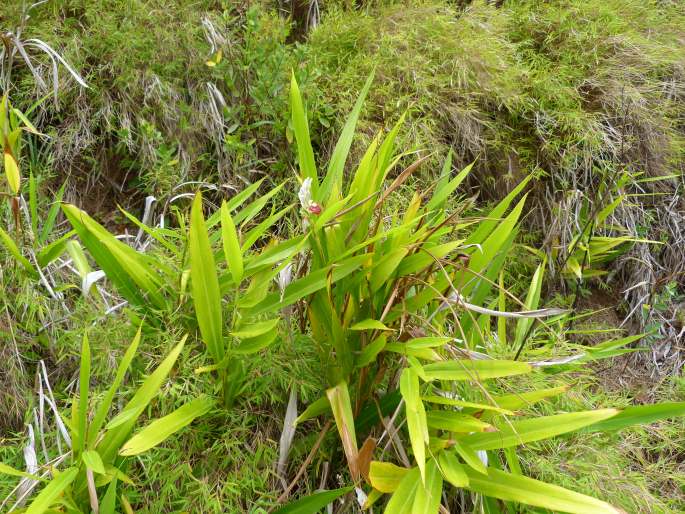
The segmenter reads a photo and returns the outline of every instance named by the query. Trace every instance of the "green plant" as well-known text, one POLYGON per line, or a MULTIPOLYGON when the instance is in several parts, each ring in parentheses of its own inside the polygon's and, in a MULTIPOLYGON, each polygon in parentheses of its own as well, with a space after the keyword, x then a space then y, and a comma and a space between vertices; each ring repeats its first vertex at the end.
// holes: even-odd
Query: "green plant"
MULTIPOLYGON (((306 314, 313 340, 326 367, 329 387, 324 397, 307 408, 296 421, 301 423, 330 409, 339 433, 351 478, 358 485, 363 478, 373 487, 363 507, 370 506, 385 493, 392 493, 384 512, 438 513, 444 483, 470 491, 488 513, 500 510, 496 499, 574 513, 619 512, 605 502, 524 476, 514 447, 578 430, 616 430, 630 425, 685 414, 685 404, 680 403, 565 413, 515 419, 537 401, 566 392, 566 387, 521 393, 500 396, 490 382, 515 384, 513 377, 557 364, 517 361, 534 319, 564 314, 558 309, 538 309, 544 263, 535 272, 522 312, 495 311, 489 296, 516 235, 525 195, 507 215, 511 203, 526 185, 526 180, 479 222, 462 219, 460 211, 446 212, 446 201, 469 173, 470 166, 451 179, 449 160, 440 179, 424 194, 415 193, 403 212, 384 216, 383 209, 388 199, 419 166, 421 159, 403 170, 388 187, 383 187, 387 175, 402 156, 394 156, 393 145, 398 125, 383 142, 376 137, 346 185, 342 175, 358 116, 372 78, 368 79, 343 130, 321 182, 318 177, 303 105, 294 76, 291 87, 292 120, 298 145, 299 167, 303 179, 300 199, 308 233, 310 276, 345 258, 361 258, 362 265, 345 278, 307 296, 306 314), (404 466, 371 460, 376 444, 374 426, 381 425, 382 438, 404 425, 414 459, 398 452, 404 466), (519 349, 514 359, 498 359, 483 353, 493 351, 488 329, 492 318, 518 318, 514 341, 519 349), (361 450, 356 437, 368 435, 361 450), (380 420, 394 412, 389 422, 380 420), (395 419, 402 409, 405 417, 395 419)), ((609 344, 602 358, 632 341, 633 337, 609 344)))
MULTIPOLYGON (((470 174, 470 165, 452 177, 451 153, 440 176, 423 193, 416 193, 399 213, 389 207, 427 157, 415 160, 386 185, 391 171, 408 156, 393 149, 403 119, 384 137, 374 138, 354 171, 346 180, 345 171, 358 119, 374 76, 368 78, 343 129, 321 181, 317 170, 306 113, 294 75, 291 82, 291 122, 298 149, 300 211, 295 219, 304 233, 266 243, 266 236, 293 207, 261 212, 286 183, 247 203, 262 183, 252 184, 205 218, 201 193, 195 195, 188 217, 176 210, 177 229, 150 227, 125 212, 159 247, 147 252, 128 246, 75 206, 63 205, 63 210, 84 246, 137 315, 145 314, 153 323, 164 323, 172 312, 186 312, 184 323, 197 328, 212 363, 195 371, 216 373, 224 405, 229 406, 245 391, 243 355, 261 351, 271 346, 281 330, 296 331, 317 350, 327 390, 296 419, 299 424, 330 411, 338 431, 352 481, 359 487, 364 479, 371 487, 366 504, 371 505, 385 493, 392 493, 385 511, 437 512, 444 481, 473 494, 472 500, 493 513, 498 508, 495 499, 572 512, 614 511, 602 501, 525 477, 514 447, 580 430, 613 430, 684 413, 683 403, 584 411, 541 416, 527 410, 534 402, 565 393, 566 387, 518 392, 515 377, 563 371, 568 361, 524 361, 524 344, 534 331, 533 320, 561 321, 565 311, 540 308, 545 257, 532 277, 526 298, 519 310, 508 311, 501 275, 518 232, 526 195, 518 199, 533 176, 527 177, 482 218, 470 218, 450 198, 470 174), (412 456, 399 452, 400 468, 376 444, 376 438, 399 436, 408 442, 412 456), (516 320, 513 339, 507 336, 506 319, 516 320), (295 311, 296 323, 283 313, 295 311), (497 338, 490 325, 497 318, 497 338)), ((618 355, 632 337, 604 344, 572 361, 584 361, 618 355)), ((301 500, 313 505, 335 494, 301 500)))
POLYGON ((63 507, 74 513, 100 512, 104 514, 114 514, 119 503, 125 510, 128 502, 118 491, 120 483, 133 484, 126 474, 128 457, 140 454, 156 446, 212 408, 213 402, 209 398, 200 397, 180 407, 171 413, 150 423, 131 437, 132 431, 152 400, 157 396, 184 347, 185 339, 178 343, 161 363, 141 384, 119 413, 106 423, 107 418, 122 382, 137 351, 141 338, 140 328, 118 366, 115 378, 97 406, 92 405, 90 386, 91 374, 91 358, 88 338, 84 335, 81 353, 78 393, 72 400, 70 417, 60 423, 69 427, 67 442, 71 450, 53 462, 46 463, 45 470, 40 476, 25 473, 3 465, 0 472, 24 477, 29 485, 23 497, 41 483, 45 484, 24 512, 31 514, 39 514, 63 507), (57 465, 67 464, 66 469, 58 470, 57 465), (49 474, 53 477, 48 480, 44 478, 49 474))

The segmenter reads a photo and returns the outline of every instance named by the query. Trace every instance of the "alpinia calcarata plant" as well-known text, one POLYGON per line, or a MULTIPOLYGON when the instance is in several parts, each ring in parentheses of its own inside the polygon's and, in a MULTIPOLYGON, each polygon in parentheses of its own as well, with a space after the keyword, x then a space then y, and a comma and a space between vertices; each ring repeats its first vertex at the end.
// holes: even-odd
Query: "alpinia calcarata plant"
MULTIPOLYGON (((449 155, 441 176, 426 192, 416 192, 403 209, 394 212, 388 206, 393 195, 421 164, 421 159, 406 167, 388 185, 385 180, 404 155, 396 154, 393 147, 401 122, 383 139, 376 137, 347 181, 343 174, 357 119, 372 79, 368 80, 344 128, 322 179, 316 167, 303 104, 294 77, 291 86, 291 107, 302 185, 300 200, 308 238, 306 270, 311 275, 331 268, 345 270, 345 276, 308 295, 303 313, 326 368, 330 388, 296 420, 300 422, 330 411, 337 427, 352 481, 359 487, 365 482, 371 487, 362 508, 369 508, 385 494, 391 495, 384 508, 387 513, 437 514, 449 487, 468 491, 485 512, 499 512, 510 502, 575 513, 619 512, 603 501, 524 476, 515 447, 579 430, 612 430, 685 413, 685 403, 664 404, 537 416, 529 408, 536 402, 565 393, 566 387, 501 394, 503 384, 515 383, 516 378, 565 362, 525 362, 518 359, 535 320, 563 321, 565 310, 538 308, 545 262, 538 267, 521 310, 507 312, 500 275, 515 239, 526 196, 519 198, 531 176, 524 180, 480 221, 467 219, 449 200, 471 170, 470 166, 452 177, 449 155), (504 358, 489 355, 489 349, 506 345, 506 320, 515 321, 514 336, 504 358), (400 435, 412 453, 399 449, 393 455, 377 442, 400 435), (489 327, 497 319, 497 333, 489 327)), ((589 353, 572 357, 579 362, 615 355, 636 338, 626 338, 601 344, 589 353)))

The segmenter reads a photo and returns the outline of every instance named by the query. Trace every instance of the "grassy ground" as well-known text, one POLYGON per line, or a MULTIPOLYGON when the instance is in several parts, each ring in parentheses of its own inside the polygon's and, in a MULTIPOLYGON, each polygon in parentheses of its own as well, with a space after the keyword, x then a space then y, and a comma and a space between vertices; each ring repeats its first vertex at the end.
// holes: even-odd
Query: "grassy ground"
MULTIPOLYGON (((126 225, 115 207, 119 202, 139 213, 146 194, 162 200, 195 187, 185 181, 201 180, 231 191, 264 176, 271 185, 290 175, 295 163, 287 101, 289 74, 293 69, 307 101, 315 151, 326 159, 365 78, 375 68, 376 77, 360 120, 360 134, 352 150, 354 163, 378 131, 391 125, 406 111, 409 120, 400 136, 400 147, 432 154, 413 187, 423 187, 436 176, 447 149, 454 150, 456 168, 477 161, 464 193, 480 194, 469 212, 478 213, 530 173, 539 174, 521 242, 552 252, 578 232, 590 203, 626 170, 642 177, 675 176, 685 171, 685 31, 685 9, 680 2, 623 0, 593 1, 576 0, 505 2, 499 7, 482 2, 378 1, 351 10, 342 2, 321 2, 321 25, 304 34, 302 20, 289 20, 278 2, 184 1, 63 0, 37 7, 25 29, 25 37, 38 37, 50 43, 87 79, 90 89, 79 89, 67 73, 60 73, 58 103, 47 100, 37 112, 37 125, 53 139, 29 144, 25 160, 45 195, 68 178, 66 198, 119 230, 126 225)), ((288 392, 297 387, 302 405, 311 402, 322 385, 322 364, 305 341, 288 340, 247 362, 249 396, 231 410, 219 409, 198 421, 186 432, 134 461, 128 472, 137 484, 127 493, 137 512, 261 512, 273 505, 283 488, 274 471, 288 392)), ((654 376, 654 369, 633 356, 598 363, 590 372, 577 372, 571 395, 542 406, 540 412, 662 401, 685 401, 685 384, 680 374, 682 338, 669 314, 682 296, 685 264, 679 244, 683 225, 682 176, 655 182, 631 182, 616 194, 631 196, 606 233, 628 233, 667 243, 660 248, 638 243, 590 287, 620 291, 643 280, 649 283, 610 303, 613 327, 636 306, 640 307, 628 326, 635 332, 665 317, 654 340, 669 347, 675 376, 654 376)), ((67 406, 78 374, 79 342, 86 326, 92 343, 94 387, 102 393, 133 334, 124 313, 104 317, 102 306, 81 299, 78 286, 65 287, 66 306, 56 305, 21 275, 0 248, 0 339, 9 342, 0 349, 0 461, 23 469, 24 424, 32 420, 35 404, 34 375, 39 359, 45 361, 58 404, 67 406)), ((680 419, 607 435, 581 434, 534 445, 521 454, 522 466, 533 476, 594 495, 632 512, 676 513, 685 511, 685 425, 680 419)), ((214 387, 206 375, 194 373, 203 361, 196 348, 187 347, 172 381, 147 414, 166 415, 182 402, 214 387)), ((180 335, 180 329, 147 332, 134 366, 134 376, 146 374, 180 335)), ((336 435, 330 432, 294 495, 315 491, 329 464, 343 461, 336 435)), ((28 70, 17 65, 13 73, 12 99, 23 109, 42 94, 28 70)), ((292 450, 289 476, 293 476, 322 429, 318 420, 302 427, 292 450)), ((575 285, 550 274, 542 295, 551 303, 574 305, 575 285)), ((533 268, 522 249, 506 281, 513 292, 524 296, 533 268)), ((23 3, 13 0, 0 16, 2 30, 17 26, 23 3)), ((0 474, 0 498, 4 498, 17 481, 0 474)), ((346 484, 343 475, 327 477, 328 488, 346 484)), ((48 78, 50 69, 45 62, 37 71, 48 78)), ((555 381, 543 375, 536 387, 555 381)))

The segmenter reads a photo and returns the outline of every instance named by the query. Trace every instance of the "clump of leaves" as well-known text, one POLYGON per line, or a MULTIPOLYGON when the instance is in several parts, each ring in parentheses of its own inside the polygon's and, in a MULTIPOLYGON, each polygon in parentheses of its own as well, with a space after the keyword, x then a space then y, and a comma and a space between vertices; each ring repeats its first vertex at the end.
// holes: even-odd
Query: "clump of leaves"
POLYGON ((17 502, 20 506, 37 486, 43 485, 28 506, 25 512, 35 514, 51 511, 60 506, 67 506, 71 512, 112 514, 117 511, 117 504, 128 513, 131 508, 125 496, 119 494, 120 483, 133 484, 126 474, 128 457, 138 455, 156 446, 212 408, 214 402, 208 397, 196 398, 167 415, 151 422, 132 436, 132 432, 138 420, 164 385, 185 344, 185 338, 174 347, 160 364, 141 384, 119 413, 106 423, 119 388, 137 351, 141 338, 140 328, 118 366, 114 380, 97 406, 92 405, 90 386, 91 353, 88 338, 84 336, 81 352, 78 393, 72 401, 71 417, 58 423, 70 429, 63 434, 70 450, 53 462, 46 463, 41 475, 19 471, 3 464, 0 468, 0 472, 23 477, 23 482, 28 485, 17 502), (63 464, 68 466, 64 469, 56 469, 63 464))
MULTIPOLYGON (((294 77, 291 86, 291 107, 303 184, 300 196, 309 241, 308 278, 326 270, 333 278, 326 288, 311 292, 306 299, 305 317, 327 370, 330 388, 296 420, 300 422, 330 410, 338 430, 352 481, 358 486, 365 482, 372 487, 362 507, 370 507, 385 493, 392 493, 384 512, 438 513, 444 485, 471 492, 474 503, 480 496, 487 512, 499 511, 498 500, 575 513, 619 512, 608 503, 524 476, 514 447, 579 430, 610 430, 685 413, 685 403, 647 405, 623 410, 607 409, 536 416, 527 409, 532 403, 566 392, 565 387, 500 396, 490 382, 514 382, 511 377, 533 373, 559 363, 518 361, 520 352, 534 320, 552 317, 558 320, 566 313, 558 309, 538 309, 544 263, 538 267, 521 311, 509 312, 492 308, 507 304, 490 295, 517 233, 517 225, 526 200, 525 196, 510 208, 527 183, 526 179, 481 221, 464 219, 459 211, 449 212, 447 200, 471 171, 469 166, 452 178, 449 158, 441 177, 425 192, 416 192, 403 212, 384 214, 384 203, 420 164, 420 160, 407 167, 386 187, 384 181, 401 156, 393 153, 397 125, 384 141, 376 137, 347 182, 343 172, 362 103, 372 81, 370 77, 345 125, 323 178, 319 181, 304 109, 294 77), (487 355, 492 346, 490 324, 492 319, 516 319, 515 337, 505 359, 487 355), (395 454, 402 467, 387 461, 389 454, 376 441, 402 433, 411 451, 411 459, 403 449, 395 454), (367 437, 361 449, 358 444, 359 435, 367 437)), ((609 357, 635 338, 627 338, 598 349, 593 358, 609 357)))

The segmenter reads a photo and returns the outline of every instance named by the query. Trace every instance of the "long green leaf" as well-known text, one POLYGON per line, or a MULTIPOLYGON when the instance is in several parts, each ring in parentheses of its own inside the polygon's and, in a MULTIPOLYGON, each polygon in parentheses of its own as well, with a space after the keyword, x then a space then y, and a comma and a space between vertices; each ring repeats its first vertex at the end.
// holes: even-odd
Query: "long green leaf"
POLYGON ((240 284, 243 274, 243 256, 237 232, 229 211, 227 204, 223 202, 221 208, 221 225, 223 246, 225 257, 229 267, 233 280, 236 284, 240 284))
POLYGON ((312 192, 315 196, 318 189, 318 181, 316 167, 311 142, 306 114, 298 85, 293 71, 291 78, 290 96, 292 123, 295 136, 297 142, 298 158, 298 162, 302 179, 311 178, 312 182, 312 192))
POLYGON ((326 393, 329 400, 336 424, 342 443, 352 477, 356 480, 359 476, 360 471, 358 464, 358 449, 355 430, 354 420, 348 388, 346 382, 341 382, 334 387, 327 390, 326 393))
POLYGON ((10 466, 0 462, 0 474, 15 476, 24 478, 28 478, 34 480, 41 480, 38 476, 22 471, 16 469, 10 466))
POLYGON ((84 333, 82 342, 80 367, 79 376, 79 388, 78 417, 77 423, 78 429, 77 433, 78 435, 77 441, 74 442, 74 447, 81 453, 85 450, 87 437, 88 406, 91 359, 89 341, 86 333, 84 333))
POLYGON ((242 339, 253 338, 275 330, 281 320, 278 318, 252 323, 243 323, 238 329, 231 332, 232 336, 242 339))
POLYGON ((568 391, 569 387, 566 385, 557 387, 513 394, 509 395, 497 396, 492 397, 492 402, 501 408, 511 410, 515 410, 528 407, 542 400, 562 394, 568 391))
POLYGON ((21 253, 15 242, 12 239, 1 227, 0 230, 0 239, 9 252, 12 256, 31 276, 36 277, 38 276, 37 272, 28 260, 21 253))
POLYGON ((62 204, 63 211, 84 245, 101 268, 123 297, 132 304, 140 306, 147 306, 147 302, 136 284, 107 247, 101 242, 100 237, 104 234, 95 234, 90 231, 98 224, 94 222, 86 225, 92 219, 84 212, 71 204, 62 204))
POLYGON ((314 514, 319 512, 329 504, 341 496, 353 490, 352 486, 338 489, 318 492, 313 494, 299 499, 275 510, 272 514, 314 514))
POLYGON ((347 276, 369 260, 371 254, 365 254, 347 259, 337 264, 320 269, 310 273, 306 276, 293 282, 285 288, 283 294, 276 292, 270 294, 261 302, 253 308, 249 310, 249 314, 254 315, 270 312, 282 309, 315 292, 326 287, 329 283, 333 283, 347 276))
POLYGON ((214 403, 210 398, 202 397, 197 398, 177 409, 170 414, 154 421, 147 426, 131 438, 122 448, 119 452, 120 455, 125 456, 137 455, 146 451, 156 446, 165 440, 174 433, 188 425, 196 418, 205 414, 211 409, 214 403))
POLYGON ((112 383, 98 407, 89 426, 87 442, 88 447, 91 448, 94 444, 99 432, 103 425, 112 403, 115 395, 135 355, 141 339, 142 323, 136 333, 133 340, 126 351, 119 365, 114 379, 112 383))
POLYGON ((338 193, 342 192, 342 178, 345 164, 349 153, 358 119, 365 99, 374 77, 374 72, 372 72, 367 79, 365 84, 361 91, 353 108, 347 119, 330 160, 326 175, 321 186, 320 199, 326 203, 330 203, 330 196, 332 192, 337 191, 338 193))
POLYGON ((175 347, 150 376, 145 379, 132 398, 125 407, 107 426, 107 431, 103 439, 97 448, 105 463, 110 464, 113 460, 120 447, 130 433, 137 420, 152 399, 157 395, 168 376, 184 346, 187 336, 184 336, 180 343, 175 347))
POLYGON ((438 461, 444 477, 448 482, 458 488, 462 488, 467 486, 469 482, 468 476, 465 471, 462 465, 454 454, 448 451, 444 451, 439 454, 438 461))
MULTIPOLYGON (((532 278, 525 302, 523 310, 534 310, 538 308, 546 263, 544 261, 537 268, 532 278)), ((524 318, 517 321, 515 333, 514 348, 519 348, 526 337, 530 328, 535 320, 532 318, 524 318)))
POLYGON ((418 468, 414 467, 405 474, 390 499, 385 510, 385 514, 411 514, 413 510, 414 501, 418 488, 422 487, 421 475, 418 468))
POLYGON ((487 475, 476 472, 468 468, 463 468, 469 479, 469 484, 465 487, 473 492, 507 501, 511 501, 548 509, 552 511, 565 512, 575 514, 620 514, 621 511, 600 500, 550 484, 519 475, 507 473, 490 467, 487 471, 487 475))
POLYGON ((42 514, 49 509, 65 490, 74 480, 78 473, 78 468, 72 467, 63 471, 46 485, 31 503, 24 514, 42 514))
POLYGON ((82 457, 83 462, 87 468, 99 474, 104 475, 106 472, 104 464, 98 452, 93 450, 83 452, 82 457))
POLYGON ((426 475, 424 485, 419 485, 416 491, 412 512, 416 514, 437 514, 440 508, 443 479, 442 475, 434 459, 431 459, 426 466, 426 475))
POLYGON ((558 435, 574 431, 610 418, 617 415, 619 411, 615 409, 601 409, 594 411, 586 411, 547 416, 517 421, 507 421, 502 423, 497 432, 476 433, 463 437, 461 441, 476 450, 490 450, 510 447, 526 443, 554 437, 558 435))
POLYGON ((427 413, 427 423, 429 427, 452 432, 460 432, 464 433, 475 432, 481 432, 491 427, 491 425, 480 420, 472 416, 452 411, 432 410, 427 413))
POLYGON ((52 204, 51 205, 42 227, 40 235, 38 240, 40 245, 46 242, 54 227, 65 190, 66 186, 66 180, 58 191, 52 204))
POLYGON ((685 402, 669 402, 650 405, 632 406, 620 411, 617 415, 587 427, 584 431, 592 432, 620 430, 626 427, 638 424, 642 425, 646 425, 659 420, 683 416, 685 415, 685 402))
POLYGON ((400 380, 400 390, 405 403, 407 423, 411 445, 418 467, 422 481, 425 481, 425 446, 428 441, 428 430, 425 410, 420 396, 418 376, 414 370, 410 368, 405 368, 402 373, 400 380))
POLYGON ((458 187, 464 180, 470 172, 474 164, 472 163, 468 165, 450 181, 442 187, 437 187, 433 196, 426 206, 426 211, 430 211, 436 209, 441 208, 449 197, 458 187))
POLYGON ((193 300, 197 320, 203 340, 207 346, 209 353, 217 363, 222 361, 225 355, 225 349, 222 336, 222 310, 220 293, 215 263, 207 232, 202 209, 202 198, 201 193, 197 192, 192 206, 189 239, 189 250, 193 300))
POLYGON ((454 360, 428 364, 424 366, 427 378, 431 380, 469 380, 476 381, 515 375, 530 373, 532 369, 531 365, 523 362, 502 360, 467 360, 454 360))

